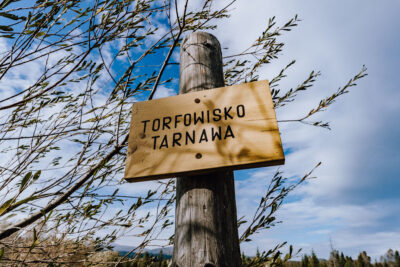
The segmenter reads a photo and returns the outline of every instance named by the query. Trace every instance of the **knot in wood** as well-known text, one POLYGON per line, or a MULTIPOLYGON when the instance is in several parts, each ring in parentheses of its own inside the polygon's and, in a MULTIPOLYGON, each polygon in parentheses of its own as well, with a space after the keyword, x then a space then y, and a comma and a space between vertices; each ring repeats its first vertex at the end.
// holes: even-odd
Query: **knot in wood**
POLYGON ((214 47, 213 46, 211 42, 210 42, 207 41, 203 43, 204 46, 210 49, 214 47))

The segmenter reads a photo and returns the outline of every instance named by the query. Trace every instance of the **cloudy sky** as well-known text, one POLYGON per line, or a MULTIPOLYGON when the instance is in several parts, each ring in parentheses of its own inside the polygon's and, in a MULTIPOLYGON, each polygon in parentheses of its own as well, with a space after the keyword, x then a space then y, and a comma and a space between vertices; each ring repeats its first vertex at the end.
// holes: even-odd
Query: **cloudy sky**
MULTIPOLYGON (((286 177, 293 179, 301 177, 321 161, 322 165, 314 172, 316 178, 296 189, 277 214, 282 223, 270 230, 262 232, 253 238, 253 242, 242 245, 242 250, 248 255, 254 255, 257 248, 268 249, 285 240, 297 249, 302 248, 303 253, 310 253, 313 249, 319 257, 328 258, 332 247, 354 257, 364 249, 373 259, 377 259, 390 248, 400 250, 400 143, 397 139, 400 135, 400 100, 398 67, 400 43, 398 31, 400 27, 400 1, 295 1, 267 1, 255 0, 250 1, 239 1, 233 7, 232 16, 212 32, 221 42, 222 47, 230 47, 222 53, 234 54, 248 47, 266 27, 269 18, 275 16, 280 26, 298 13, 301 21, 296 28, 281 38, 285 41, 285 47, 279 59, 261 70, 259 79, 271 79, 294 58, 297 62, 281 85, 281 89, 290 89, 301 83, 312 70, 321 71, 321 75, 313 87, 306 93, 300 95, 294 103, 277 111, 278 120, 299 118, 318 104, 320 99, 330 95, 361 70, 364 64, 368 69, 368 76, 359 81, 357 86, 331 106, 317 119, 330 122, 332 130, 321 129, 297 123, 280 123, 281 136, 286 155, 286 164, 280 168, 286 177)), ((277 167, 269 167, 235 172, 238 216, 251 216, 277 167)), ((174 94, 174 88, 163 88, 158 93, 159 98, 174 94)), ((147 182, 129 188, 139 192, 147 187, 147 182)), ((220 1, 221 6, 227 3, 220 1)))
MULTIPOLYGON (((253 242, 241 246, 246 255, 253 255, 258 247, 265 250, 284 240, 308 253, 313 249, 321 257, 327 258, 332 247, 354 257, 365 249, 374 259, 383 254, 390 248, 400 250, 400 143, 397 139, 400 135, 400 93, 397 87, 400 82, 398 71, 400 44, 400 18, 398 14, 400 2, 395 0, 379 1, 344 0, 332 1, 290 0, 284 1, 240 0, 232 8, 231 17, 219 25, 213 33, 228 50, 223 50, 224 55, 234 54, 248 47, 264 30, 270 17, 275 16, 280 26, 298 13, 301 21, 296 28, 282 37, 286 45, 278 60, 260 70, 260 79, 271 79, 294 58, 298 61, 288 72, 288 77, 281 84, 281 89, 290 89, 301 83, 312 70, 321 71, 321 75, 313 87, 288 106, 277 110, 278 120, 294 119, 299 118, 318 104, 319 100, 335 92, 366 65, 369 74, 318 118, 331 123, 332 131, 295 123, 280 123, 281 136, 286 155, 286 164, 280 168, 289 179, 301 177, 321 161, 322 165, 313 174, 318 177, 296 189, 279 211, 277 218, 283 222, 271 230, 262 232, 253 238, 253 242)), ((277 167, 269 167, 235 172, 238 216, 251 216, 277 167)), ((123 186, 120 192, 134 194, 148 191, 156 183, 144 182, 123 186)), ((157 94, 162 97, 174 94, 178 89, 161 87, 157 94)), ((120 239, 121 244, 132 245, 132 238, 120 239)), ((4 42, 0 42, 0 51, 8 49, 4 42)), ((222 6, 228 1, 217 1, 222 6)))
MULTIPOLYGON (((294 30, 283 37, 286 45, 279 60, 260 71, 260 78, 270 79, 293 58, 298 62, 288 73, 288 77, 282 84, 282 88, 291 88, 302 82, 312 70, 321 71, 321 75, 313 88, 302 96, 291 106, 277 110, 278 120, 298 118, 318 103, 320 99, 331 94, 344 84, 366 64, 368 76, 362 79, 350 93, 342 97, 318 118, 331 123, 332 131, 294 123, 279 123, 284 148, 293 151, 286 155, 286 165, 281 168, 287 177, 302 176, 321 160, 322 164, 314 173, 318 178, 311 180, 296 191, 279 212, 278 216, 282 223, 270 231, 264 231, 255 238, 255 242, 243 245, 242 249, 251 255, 257 247, 265 248, 281 241, 286 241, 308 253, 312 248, 320 257, 328 257, 332 247, 354 256, 364 249, 374 258, 384 254, 388 248, 400 249, 400 143, 397 139, 400 135, 400 100, 398 66, 400 43, 398 31, 400 27, 400 1, 250 1, 240 1, 235 6, 228 23, 223 23, 214 33, 223 45, 237 51, 250 44, 263 30, 269 17, 275 16, 281 24, 297 14, 302 20, 294 30)), ((247 214, 250 206, 255 209, 262 194, 275 168, 264 168, 247 171, 236 172, 237 207, 239 216, 247 214)))
MULTIPOLYGON (((366 65, 369 74, 317 119, 331 122, 332 131, 295 123, 279 123, 284 149, 291 152, 286 154, 286 164, 280 168, 286 177, 293 179, 301 177, 321 161, 322 165, 313 173, 317 177, 297 189, 287 200, 278 214, 278 219, 283 222, 271 230, 262 232, 253 238, 253 242, 242 245, 242 250, 248 255, 254 255, 257 247, 265 250, 284 240, 307 253, 313 250, 321 257, 328 258, 332 247, 354 257, 365 249, 374 260, 391 248, 400 250, 400 159, 399 155, 400 143, 397 139, 400 135, 400 124, 397 116, 400 112, 400 94, 396 87, 400 82, 396 67, 399 59, 400 38, 396 30, 400 28, 400 19, 397 15, 400 5, 400 1, 300 1, 238 1, 232 8, 232 16, 220 24, 213 33, 228 50, 223 50, 224 55, 234 54, 248 47, 264 30, 270 17, 275 16, 280 26, 298 13, 301 21, 296 28, 282 37, 286 45, 278 60, 260 70, 260 79, 271 79, 294 58, 297 62, 281 85, 283 90, 295 87, 305 79, 312 70, 322 72, 315 85, 292 104, 277 111, 278 120, 299 118, 318 104, 319 100, 335 92, 366 65)), ((238 216, 251 216, 277 167, 241 171, 235 172, 238 216)), ((145 192, 155 185, 154 181, 123 185, 122 191, 133 195, 145 192)), ((159 88, 158 97, 164 97, 177 93, 177 81, 174 86, 159 88)), ((118 241, 121 245, 132 245, 132 236, 118 241)), ((218 1, 221 6, 227 1, 218 1)))
MULTIPOLYGON (((289 106, 277 110, 278 120, 299 118, 317 105, 320 99, 330 95, 343 85, 365 65, 369 74, 317 119, 330 122, 332 130, 321 129, 297 123, 280 123, 281 136, 286 155, 286 165, 280 168, 286 177, 293 179, 303 176, 321 161, 322 165, 313 173, 317 177, 295 190, 277 214, 282 223, 270 230, 262 232, 254 238, 252 243, 242 244, 242 250, 248 255, 254 254, 257 248, 266 249, 284 240, 307 253, 313 250, 321 257, 328 258, 332 247, 354 257, 364 250, 375 260, 389 249, 400 249, 400 143, 397 139, 400 135, 400 100, 398 67, 400 44, 398 30, 400 26, 399 1, 295 1, 258 1, 239 1, 234 5, 231 18, 218 26, 217 30, 212 32, 221 42, 222 47, 229 47, 228 53, 240 52, 255 40, 265 28, 270 17, 275 16, 280 26, 298 13, 301 21, 296 28, 281 38, 285 41, 285 47, 278 60, 262 69, 259 79, 271 79, 287 64, 294 59, 298 62, 288 73, 288 78, 281 83, 281 89, 290 89, 301 83, 312 70, 321 71, 321 75, 314 86, 289 106)), ((272 167, 235 172, 238 216, 250 216, 257 206, 259 199, 265 191, 272 175, 278 168, 272 167)), ((172 93, 165 88, 158 94, 163 97, 172 93)))

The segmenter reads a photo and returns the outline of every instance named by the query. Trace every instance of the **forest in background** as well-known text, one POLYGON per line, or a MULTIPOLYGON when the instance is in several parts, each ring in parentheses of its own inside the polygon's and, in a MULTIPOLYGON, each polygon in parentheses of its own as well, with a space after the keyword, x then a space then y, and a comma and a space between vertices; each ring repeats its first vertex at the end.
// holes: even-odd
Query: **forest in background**
MULTIPOLYGON (((164 254, 162 250, 157 254, 146 252, 139 255, 131 254, 127 257, 128 252, 124 251, 108 250, 104 250, 89 242, 85 244, 71 240, 68 244, 64 242, 64 246, 54 246, 56 237, 48 239, 48 243, 44 246, 32 247, 31 238, 19 239, 20 244, 19 248, 0 253, 0 259, 4 257, 14 263, 31 264, 38 266, 102 266, 106 267, 110 266, 129 267, 166 267, 171 265, 171 255, 164 254), (58 263, 54 263, 44 260, 45 256, 51 258, 55 256, 59 258, 58 263), (116 262, 120 262, 119 264, 115 265, 116 262)), ((389 249, 386 253, 377 259, 373 259, 363 250, 355 259, 337 250, 332 250, 328 259, 321 258, 312 251, 311 254, 304 254, 299 251, 295 254, 290 253, 285 255, 278 253, 270 257, 265 258, 265 252, 257 251, 255 256, 249 257, 242 253, 242 259, 243 267, 251 267, 272 266, 270 265, 289 267, 400 267, 400 254, 398 250, 389 249)))

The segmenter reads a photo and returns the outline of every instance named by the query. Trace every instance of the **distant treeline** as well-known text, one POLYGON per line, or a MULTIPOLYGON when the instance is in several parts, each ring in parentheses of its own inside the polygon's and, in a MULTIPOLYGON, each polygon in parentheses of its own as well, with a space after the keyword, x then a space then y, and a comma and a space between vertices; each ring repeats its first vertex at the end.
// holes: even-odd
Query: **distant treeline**
POLYGON ((400 267, 400 258, 399 251, 394 251, 391 249, 389 249, 386 254, 382 256, 377 260, 372 261, 370 256, 364 251, 359 254, 357 258, 353 258, 349 256, 345 256, 343 252, 336 251, 332 251, 328 260, 323 259, 319 259, 313 251, 310 255, 303 255, 301 261, 288 261, 284 263, 284 267, 400 267))
MULTIPOLYGON (((48 236, 37 246, 31 236, 28 235, 24 237, 18 237, 18 247, 0 246, 0 266, 28 266, 47 267, 51 266, 55 267, 64 266, 79 267, 83 266, 100 267, 116 266, 123 267, 164 267, 171 266, 171 255, 164 254, 162 250, 157 254, 152 254, 147 251, 138 255, 134 253, 126 256, 127 252, 108 250, 96 246, 94 242, 89 240, 85 241, 77 242, 68 239, 60 240, 56 235, 48 236)), ((293 260, 300 252, 293 252, 292 246, 290 246, 290 252, 284 256, 277 250, 257 252, 255 257, 249 257, 242 254, 242 261, 243 267, 354 267, 400 267, 400 260, 399 251, 390 249, 377 260, 372 260, 365 251, 361 252, 356 259, 334 250, 330 254, 329 259, 321 259, 313 252, 309 255, 305 254, 297 261, 293 260)))
MULTIPOLYGON (((143 253, 135 260, 118 264, 118 267, 166 267, 170 264, 172 256, 163 254, 163 253, 162 249, 159 254, 155 255, 146 251, 146 252, 143 253)), ((135 258, 136 254, 135 253, 131 253, 131 254, 126 257, 130 259, 131 259, 135 258)), ((120 257, 124 256, 128 253, 124 251, 120 251, 119 253, 120 257)))
MULTIPOLYGON (((343 252, 335 250, 330 253, 329 259, 321 259, 313 252, 309 255, 303 255, 301 261, 294 261, 290 260, 286 261, 280 257, 273 265, 285 267, 400 267, 400 258, 399 251, 394 251, 390 248, 386 254, 380 257, 379 260, 372 261, 370 256, 364 251, 359 254, 357 258, 353 258, 349 256, 345 256, 343 252)), ((167 266, 171 263, 170 256, 163 255, 161 251, 159 255, 152 255, 146 252, 140 256, 140 258, 135 261, 118 265, 122 267, 142 267, 146 266, 155 267, 162 267, 167 266)), ((249 257, 242 255, 242 259, 243 267, 268 266, 270 265, 266 262, 257 261, 263 256, 258 251, 256 257, 249 257)))
MULTIPOLYGON (((126 262, 118 264, 118 267, 167 267, 170 265, 171 259, 170 261, 171 256, 169 255, 164 255, 162 251, 157 255, 153 255, 147 252, 141 254, 139 258, 130 262, 126 262)), ((127 253, 120 253, 121 256, 127 253)))

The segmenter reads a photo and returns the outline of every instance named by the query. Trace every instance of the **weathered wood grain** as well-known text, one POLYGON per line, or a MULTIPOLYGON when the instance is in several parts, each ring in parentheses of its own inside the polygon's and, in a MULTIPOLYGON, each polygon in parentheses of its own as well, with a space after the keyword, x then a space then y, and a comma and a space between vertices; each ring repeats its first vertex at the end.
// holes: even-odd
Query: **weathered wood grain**
MULTIPOLYGON (((233 171, 221 171, 213 172, 203 175, 196 175, 177 178, 177 191, 173 266, 185 267, 198 266, 225 266, 230 267, 241 266, 240 251, 238 239, 237 223, 233 171)), ((196 32, 189 35, 183 40, 180 57, 180 93, 182 94, 193 91, 197 91, 224 86, 222 66, 222 59, 220 46, 218 40, 210 34, 202 32, 196 32)), ((185 161, 179 164, 186 164, 185 161)))

